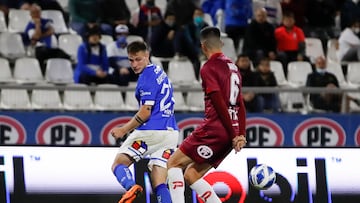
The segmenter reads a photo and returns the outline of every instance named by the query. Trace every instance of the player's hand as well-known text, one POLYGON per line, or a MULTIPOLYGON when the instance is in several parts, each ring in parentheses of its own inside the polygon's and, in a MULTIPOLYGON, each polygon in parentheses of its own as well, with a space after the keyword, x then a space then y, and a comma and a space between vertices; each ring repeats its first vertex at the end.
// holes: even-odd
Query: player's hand
POLYGON ((239 135, 235 137, 234 137, 232 141, 232 145, 234 150, 235 150, 236 153, 240 151, 246 144, 247 143, 246 138, 244 135, 239 135))
POLYGON ((111 133, 111 134, 115 139, 115 140, 119 139, 123 137, 127 134, 127 132, 124 128, 120 127, 116 127, 112 129, 110 133, 111 133))

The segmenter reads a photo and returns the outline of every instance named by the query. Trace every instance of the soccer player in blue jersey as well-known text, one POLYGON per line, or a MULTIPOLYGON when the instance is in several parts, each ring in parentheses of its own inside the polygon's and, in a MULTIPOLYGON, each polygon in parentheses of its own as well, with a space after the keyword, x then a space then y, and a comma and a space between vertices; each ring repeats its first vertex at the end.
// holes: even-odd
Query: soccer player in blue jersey
POLYGON ((169 191, 166 184, 167 172, 167 160, 176 147, 178 139, 179 132, 174 115, 174 109, 173 88, 164 70, 158 66, 151 64, 149 60, 149 51, 145 42, 136 41, 128 45, 127 50, 131 67, 136 74, 139 74, 135 95, 139 103, 139 109, 132 119, 122 126, 112 129, 111 134, 116 139, 121 138, 130 131, 134 130, 127 138, 121 146, 112 166, 112 170, 118 181, 127 191, 122 197, 119 203, 128 203, 133 202, 137 195, 141 194, 143 189, 141 186, 136 184, 128 167, 135 162, 138 161, 146 156, 150 156, 149 167, 151 170, 151 178, 154 190, 156 194, 158 202, 167 203, 171 203, 171 199, 169 191))

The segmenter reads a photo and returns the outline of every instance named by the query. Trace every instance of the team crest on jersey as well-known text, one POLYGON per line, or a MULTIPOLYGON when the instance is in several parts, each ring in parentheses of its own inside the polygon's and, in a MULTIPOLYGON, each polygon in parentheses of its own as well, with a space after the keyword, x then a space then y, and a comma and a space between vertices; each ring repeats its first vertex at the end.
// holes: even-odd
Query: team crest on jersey
POLYGON ((170 157, 174 152, 174 150, 172 149, 168 149, 164 151, 162 155, 162 158, 167 159, 171 158, 170 157))
POLYGON ((133 143, 131 147, 136 150, 142 154, 143 154, 147 151, 148 147, 146 143, 145 142, 141 140, 138 140, 134 142, 133 143))
POLYGON ((213 152, 211 148, 205 145, 200 145, 202 146, 198 146, 197 151, 198 155, 203 158, 206 159, 210 158, 213 154, 213 152))

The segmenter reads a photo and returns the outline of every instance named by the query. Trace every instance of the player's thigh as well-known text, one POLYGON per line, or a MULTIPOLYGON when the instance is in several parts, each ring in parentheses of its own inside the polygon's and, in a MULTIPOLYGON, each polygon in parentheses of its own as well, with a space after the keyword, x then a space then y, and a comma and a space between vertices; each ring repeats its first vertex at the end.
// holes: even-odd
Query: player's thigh
POLYGON ((185 167, 191 163, 192 163, 192 159, 185 154, 179 149, 178 148, 170 158, 168 161, 168 168, 176 167, 174 168, 180 168, 184 169, 185 167))
POLYGON ((191 185, 192 184, 199 179, 205 175, 212 167, 210 164, 206 163, 199 164, 194 162, 195 163, 191 163, 186 169, 184 175, 184 177, 187 183, 191 185))
POLYGON ((152 139, 149 146, 148 154, 150 157, 149 165, 150 169, 153 165, 161 166, 159 167, 167 168, 167 162, 168 160, 174 152, 176 148, 178 140, 178 136, 179 132, 177 131, 159 131, 161 132, 156 132, 156 138, 152 139))

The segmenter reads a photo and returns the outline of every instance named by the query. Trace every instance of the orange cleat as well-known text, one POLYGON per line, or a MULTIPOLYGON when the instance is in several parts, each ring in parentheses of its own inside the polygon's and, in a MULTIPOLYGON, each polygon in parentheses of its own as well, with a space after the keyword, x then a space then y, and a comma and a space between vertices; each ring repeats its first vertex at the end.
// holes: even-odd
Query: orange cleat
POLYGON ((132 186, 122 197, 118 203, 132 203, 135 199, 138 196, 142 194, 143 190, 143 188, 139 185, 135 184, 137 185, 132 186))

